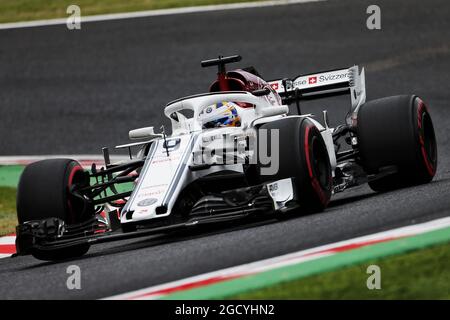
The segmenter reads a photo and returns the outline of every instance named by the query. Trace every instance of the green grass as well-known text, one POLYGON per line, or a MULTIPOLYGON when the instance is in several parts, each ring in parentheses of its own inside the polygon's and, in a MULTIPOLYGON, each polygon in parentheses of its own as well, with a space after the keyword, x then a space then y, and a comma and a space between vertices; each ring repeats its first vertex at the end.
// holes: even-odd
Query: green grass
POLYGON ((6 166, 0 166, 0 187, 13 187, 13 188, 17 187, 18 182, 21 174, 23 172, 24 166, 18 165, 8 165, 6 166))
POLYGON ((81 15, 90 15, 110 13, 137 11, 145 10, 171 8, 191 6, 245 2, 256 1, 262 0, 125 0, 52 0, 0 0, 0 23, 34 20, 56 18, 63 18, 67 17, 66 10, 69 5, 74 4, 78 5, 81 9, 81 15))
POLYGON ((16 212, 16 189, 11 187, 0 187, 0 236, 6 235, 15 231, 15 226, 17 225, 16 212))
POLYGON ((450 244, 443 244, 405 254, 389 257, 317 275, 245 293, 230 298, 233 299, 450 299, 450 244), (368 290, 366 284, 368 276, 366 272, 367 267, 374 264, 381 268, 381 290, 368 290))

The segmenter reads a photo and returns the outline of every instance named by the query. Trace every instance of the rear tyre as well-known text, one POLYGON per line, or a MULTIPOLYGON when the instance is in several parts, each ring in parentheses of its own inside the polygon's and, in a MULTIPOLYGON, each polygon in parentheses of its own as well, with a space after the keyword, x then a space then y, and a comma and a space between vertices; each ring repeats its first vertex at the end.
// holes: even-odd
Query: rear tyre
MULTIPOLYGON (((79 185, 84 186, 89 184, 89 179, 79 163, 70 159, 51 159, 36 162, 27 166, 21 176, 18 187, 17 198, 17 213, 19 224, 33 220, 41 220, 49 218, 58 218, 62 220, 67 224, 79 223, 93 215, 93 208, 87 207, 85 202, 71 195, 70 190, 74 185, 79 185)), ((81 256, 88 251, 89 245, 83 244, 67 248, 61 249, 45 250, 31 249, 31 254, 38 259, 45 260, 58 260, 81 256)), ((16 239, 16 244, 20 243, 20 239, 16 239)))
POLYGON ((375 174, 380 173, 384 167, 395 167, 397 172, 393 174, 369 182, 369 186, 375 191, 383 192, 430 182, 436 173, 437 165, 437 144, 432 120, 425 103, 417 96, 402 95, 384 98, 364 103, 358 113, 358 121, 357 132, 362 165, 368 174, 375 174))
MULTIPOLYGON (((314 213, 323 211, 327 206, 330 200, 332 185, 332 172, 327 149, 324 141, 319 131, 312 121, 306 118, 296 117, 290 117, 264 124, 260 128, 258 134, 266 134, 272 130, 278 130, 279 134, 279 141, 273 142, 279 145, 279 165, 278 170, 275 174, 269 175, 265 175, 262 171, 264 165, 258 165, 259 177, 262 182, 273 181, 293 177, 296 189, 298 199, 302 213, 314 213), (260 130, 266 128, 267 132, 260 130)), ((268 134, 268 148, 273 161, 274 157, 272 153, 270 140, 271 134, 268 134)))

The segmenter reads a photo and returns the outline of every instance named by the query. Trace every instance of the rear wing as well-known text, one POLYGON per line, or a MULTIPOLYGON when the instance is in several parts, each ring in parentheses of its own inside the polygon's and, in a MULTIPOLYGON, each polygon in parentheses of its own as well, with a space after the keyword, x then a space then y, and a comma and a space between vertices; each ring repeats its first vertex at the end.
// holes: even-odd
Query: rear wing
POLYGON ((301 75, 293 79, 284 79, 269 81, 270 86, 281 96, 284 104, 289 104, 301 100, 306 100, 323 98, 329 96, 335 96, 343 94, 350 94, 351 100, 352 111, 356 111, 365 101, 366 97, 365 84, 365 75, 363 67, 360 74, 358 66, 354 66, 349 68, 332 70, 306 75, 301 75))

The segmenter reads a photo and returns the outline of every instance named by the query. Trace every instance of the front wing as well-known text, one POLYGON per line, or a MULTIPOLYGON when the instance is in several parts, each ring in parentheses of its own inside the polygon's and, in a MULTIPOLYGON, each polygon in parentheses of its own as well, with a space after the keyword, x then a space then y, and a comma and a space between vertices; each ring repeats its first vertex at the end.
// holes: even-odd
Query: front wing
POLYGON ((292 178, 288 178, 269 183, 226 191, 216 195, 210 195, 202 198, 195 204, 188 219, 181 223, 167 225, 154 228, 140 229, 134 232, 124 233, 113 226, 118 224, 117 216, 110 214, 108 219, 104 219, 100 216, 78 225, 66 225, 61 219, 55 218, 25 222, 17 227, 17 234, 16 243, 17 255, 23 255, 30 254, 34 249, 41 250, 53 250, 85 244, 91 245, 101 243, 134 238, 156 234, 171 232, 206 224, 222 222, 254 216, 277 214, 284 214, 298 207, 296 192, 292 178))

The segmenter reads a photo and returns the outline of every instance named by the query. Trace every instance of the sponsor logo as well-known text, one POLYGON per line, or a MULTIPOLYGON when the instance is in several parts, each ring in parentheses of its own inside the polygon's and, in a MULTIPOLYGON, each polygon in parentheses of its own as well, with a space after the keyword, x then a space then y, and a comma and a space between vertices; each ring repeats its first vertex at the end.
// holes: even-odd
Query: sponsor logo
POLYGON ((279 84, 277 81, 276 83, 272 83, 271 86, 276 92, 279 88, 279 84))
POLYGON ((181 139, 179 138, 174 139, 166 140, 163 145, 164 151, 164 153, 166 148, 170 151, 174 151, 178 149, 179 148, 181 139))
MULTIPOLYGON (((158 158, 152 161, 152 164, 157 164, 174 161, 178 160, 182 157, 178 154, 179 155, 173 155, 171 154, 168 158, 167 155, 162 153, 166 152, 165 149, 162 151, 160 152, 164 155, 162 157, 158 156, 158 158)), ((169 148, 169 151, 173 151, 175 150, 170 150, 169 148)))
POLYGON ((146 207, 151 205, 157 202, 157 199, 155 198, 149 198, 139 201, 137 205, 141 207, 146 207))
POLYGON ((293 84, 295 88, 296 87, 302 86, 307 84, 307 83, 306 79, 298 78, 300 79, 296 79, 293 84))
POLYGON ((317 77, 315 76, 311 77, 309 77, 308 80, 308 84, 316 84, 317 82, 317 77))
POLYGON ((146 186, 141 188, 142 190, 147 189, 158 188, 162 188, 167 187, 168 184, 157 184, 159 185, 154 185, 146 186))
POLYGON ((164 190, 157 190, 155 191, 147 192, 140 194, 137 195, 138 198, 151 197, 160 195, 164 193, 164 190))
POLYGON ((347 73, 335 74, 321 75, 319 78, 319 82, 323 82, 339 80, 344 80, 348 77, 348 73, 346 72, 347 73))
POLYGON ((268 184, 269 190, 271 193, 278 190, 278 183, 274 183, 269 185, 268 184))
POLYGON ((346 71, 342 73, 326 73, 315 76, 310 76, 300 77, 294 80, 294 87, 298 87, 309 86, 309 85, 314 86, 318 84, 325 84, 330 83, 336 81, 347 81, 349 75, 347 71, 346 71))

